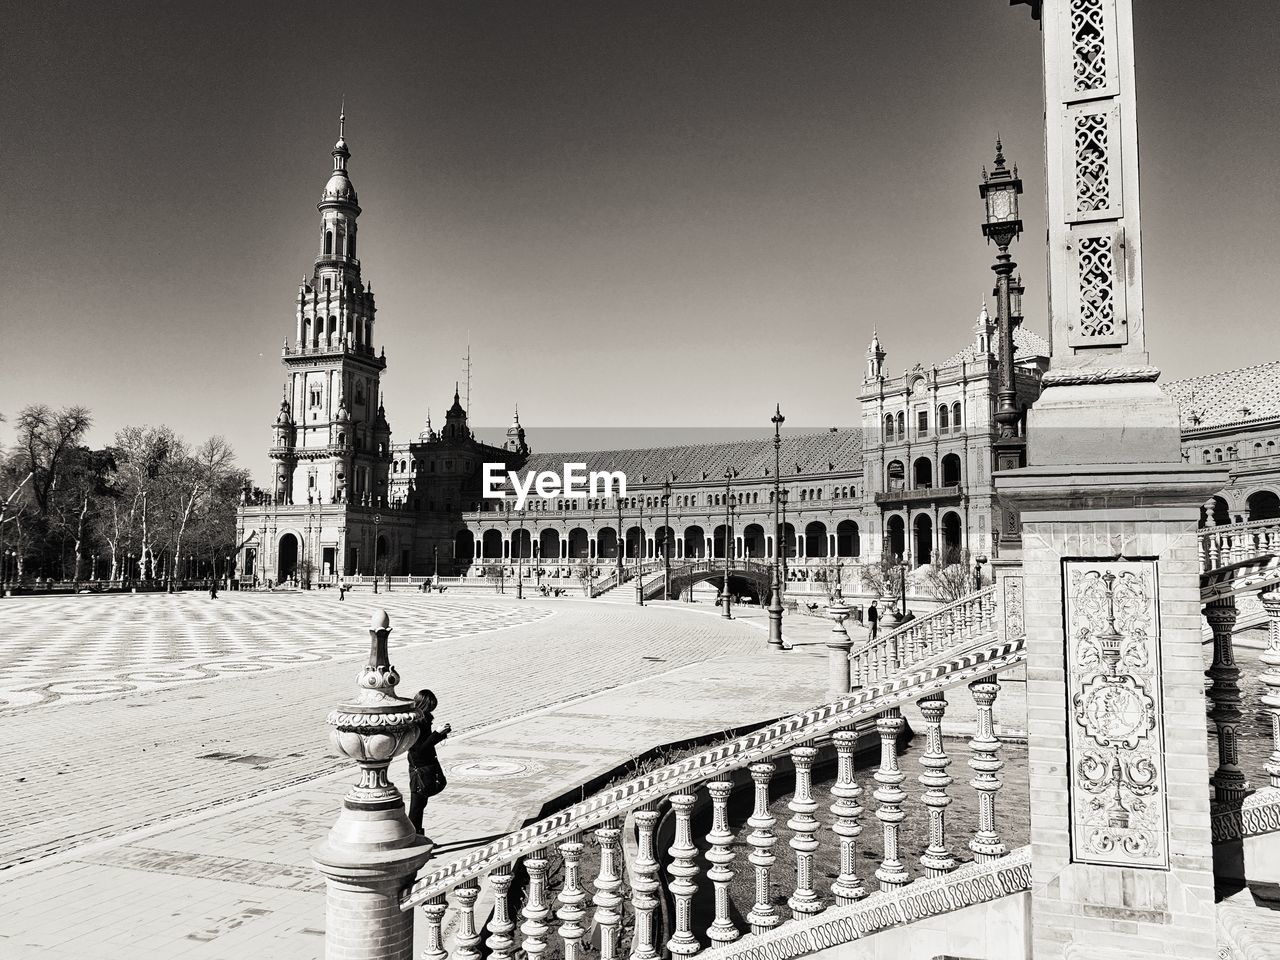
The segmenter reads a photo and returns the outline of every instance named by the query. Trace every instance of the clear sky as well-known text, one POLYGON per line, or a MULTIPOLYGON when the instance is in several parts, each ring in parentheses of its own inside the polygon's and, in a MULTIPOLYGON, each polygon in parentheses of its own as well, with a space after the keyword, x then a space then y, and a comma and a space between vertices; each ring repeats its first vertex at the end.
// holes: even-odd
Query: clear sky
MULTIPOLYGON (((10 5, 6 13, 0 151, 8 193, 0 239, 0 412, 36 401, 87 404, 98 422, 90 441, 103 444, 123 424, 167 422, 193 440, 222 432, 260 476, 280 393, 279 345, 294 329, 293 298, 316 253, 319 200, 345 94, 351 173, 361 201, 361 260, 380 307, 374 339, 387 347, 387 414, 400 440, 448 405, 469 339, 474 360, 472 423, 505 426, 515 401, 536 448, 539 426, 767 426, 776 399, 792 424, 855 425, 865 344, 877 324, 893 369, 941 360, 968 341, 980 298, 992 287, 976 183, 999 130, 1026 183, 1021 261, 1029 326, 1044 333, 1043 144, 1038 25, 1004 0, 456 0, 412 3, 56 3, 10 5)), ((1280 6, 1267 0, 1135 0, 1148 346, 1168 378, 1274 359, 1279 237, 1280 6)))

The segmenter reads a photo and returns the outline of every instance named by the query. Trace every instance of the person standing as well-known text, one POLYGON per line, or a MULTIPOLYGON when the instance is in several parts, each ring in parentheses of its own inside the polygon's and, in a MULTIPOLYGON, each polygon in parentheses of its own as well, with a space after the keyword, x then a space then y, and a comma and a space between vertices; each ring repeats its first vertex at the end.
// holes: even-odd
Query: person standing
POLYGON ((434 711, 439 701, 430 689, 422 689, 415 698, 415 706, 422 711, 423 717, 419 724, 419 736, 408 752, 411 793, 409 818, 417 833, 421 834, 424 815, 428 800, 442 791, 448 784, 436 751, 436 746, 451 733, 451 725, 446 724, 438 731, 433 730, 434 711))
POLYGON ((877 636, 879 615, 877 601, 873 600, 868 608, 867 617, 870 639, 875 640, 877 636))

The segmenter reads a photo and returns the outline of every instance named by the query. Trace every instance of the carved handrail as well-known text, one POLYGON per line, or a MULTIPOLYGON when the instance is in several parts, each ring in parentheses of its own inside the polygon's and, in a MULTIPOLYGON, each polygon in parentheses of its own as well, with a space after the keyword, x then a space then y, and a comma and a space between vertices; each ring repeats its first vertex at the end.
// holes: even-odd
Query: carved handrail
POLYGON ((884 633, 848 654, 852 664, 853 684, 859 686, 882 680, 917 663, 949 652, 970 641, 997 637, 1000 632, 996 619, 996 585, 991 585, 951 602, 884 633))
POLYGON ((1199 530, 1201 567, 1202 573, 1265 556, 1280 553, 1280 517, 1214 527, 1206 527, 1199 530))
MULTIPOLYGON (((1024 662, 1023 640, 1019 638, 957 656, 947 662, 921 668, 830 703, 826 703, 604 791, 421 876, 401 900, 403 910, 438 900, 454 888, 474 881, 498 868, 567 840, 591 828, 601 827, 638 809, 753 764, 773 770, 769 761, 786 751, 804 747, 815 739, 873 717, 897 714, 899 705, 934 695, 971 681, 982 681, 1024 662)), ((989 750, 989 729, 980 727, 976 743, 989 750)), ((990 720, 988 700, 985 714, 980 706, 980 723, 990 720)), ((896 736, 897 725, 881 737, 896 736)))

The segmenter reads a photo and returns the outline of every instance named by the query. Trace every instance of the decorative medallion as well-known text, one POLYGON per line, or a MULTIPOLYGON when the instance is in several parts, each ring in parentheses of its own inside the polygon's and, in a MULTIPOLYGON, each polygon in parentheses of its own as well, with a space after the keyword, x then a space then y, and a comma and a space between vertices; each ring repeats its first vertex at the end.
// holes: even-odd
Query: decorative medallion
POLYGON ((1160 702, 1158 598, 1155 562, 1071 560, 1064 562, 1067 605, 1066 655, 1069 692, 1069 748, 1073 861, 1163 869, 1168 866, 1167 830, 1160 702))

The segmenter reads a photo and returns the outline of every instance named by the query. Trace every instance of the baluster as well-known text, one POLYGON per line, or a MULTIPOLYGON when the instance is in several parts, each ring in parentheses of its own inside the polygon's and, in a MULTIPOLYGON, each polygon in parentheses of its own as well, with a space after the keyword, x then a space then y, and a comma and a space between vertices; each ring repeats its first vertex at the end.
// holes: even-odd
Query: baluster
POLYGON ((455 889, 456 906, 460 919, 460 929, 456 936, 457 956, 463 960, 479 960, 481 953, 479 947, 482 938, 476 928, 474 910, 479 891, 478 883, 474 879, 455 889))
POLYGON ((796 853, 796 890, 787 902, 796 919, 821 912, 824 906, 813 887, 813 859, 819 844, 816 836, 819 826, 813 815, 819 805, 812 799, 812 766, 817 750, 810 746, 799 746, 790 750, 795 772, 795 787, 793 798, 787 805, 794 815, 786 825, 794 832, 789 844, 796 853))
POLYGON ((851 691, 855 691, 861 689, 865 684, 866 679, 863 672, 863 652, 865 648, 860 648, 850 652, 851 663, 851 691))
POLYGON ((927 740, 926 749, 920 761, 924 771, 917 780, 927 789, 920 800, 929 810, 929 845, 920 858, 927 877, 942 876, 956 867, 956 861, 947 851, 945 840, 945 809, 952 802, 945 790, 954 780, 945 772, 951 761, 946 753, 940 725, 948 705, 944 695, 939 692, 918 702, 926 728, 927 740))
POLYGON ((1217 801, 1239 803, 1248 792, 1248 783, 1239 766, 1238 729, 1242 718, 1239 682, 1240 670, 1235 660, 1232 633, 1237 617, 1234 597, 1228 596, 1209 602, 1203 611, 1212 633, 1214 646, 1212 664, 1205 674, 1211 682, 1208 695, 1213 705, 1208 715, 1215 725, 1218 744, 1218 767, 1209 779, 1217 801))
POLYGON ((595 921, 600 930, 600 960, 614 960, 621 923, 621 897, 618 892, 622 884, 619 871, 620 832, 616 819, 607 822, 595 830, 595 836, 600 849, 600 867, 594 884, 596 891, 592 902, 596 906, 595 921))
POLYGON ((1280 591, 1272 590, 1262 595, 1261 600, 1269 618, 1268 628, 1268 646, 1259 659, 1269 668, 1260 678, 1267 688, 1267 692, 1262 698, 1262 702, 1271 715, 1273 744, 1273 750, 1265 766, 1271 788, 1280 788, 1280 591))
POLYGON ((656 895, 661 887, 658 877, 659 865, 654 854, 654 831, 659 818, 658 812, 649 804, 634 814, 637 827, 637 855, 633 864, 632 899, 635 920, 631 960, 656 960, 659 956, 655 942, 654 915, 659 904, 656 895))
POLYGON ((581 949, 581 942, 586 932, 582 922, 586 914, 583 904, 586 900, 586 893, 580 882, 580 872, 581 858, 584 846, 577 834, 557 846, 564 864, 564 879, 557 899, 560 905, 555 914, 561 923, 559 931, 564 947, 563 954, 564 960, 578 960, 581 949))
POLYGON ((746 842, 753 848, 747 860, 755 867, 756 901, 747 917, 753 934, 761 934, 778 925, 781 919, 771 899, 770 869, 776 859, 772 852, 776 839, 773 830, 776 821, 769 809, 769 782, 775 770, 775 765, 767 762, 752 763, 750 768, 755 794, 753 814, 747 822, 753 829, 746 842))
POLYGON ((708 878, 714 883, 715 918, 707 934, 713 946, 724 946, 739 938, 740 933, 730 919, 729 885, 736 873, 730 866, 734 859, 732 848, 733 832, 729 829, 727 808, 732 786, 731 780, 726 777, 707 784, 713 806, 712 828, 706 838, 711 847, 705 856, 713 865, 708 871, 708 878))
MULTIPOLYGON (((513 935, 515 924, 510 914, 509 893, 513 878, 511 864, 504 864, 494 869, 488 879, 493 891, 494 901, 493 915, 488 924, 490 935, 487 942, 491 958, 498 960, 510 960, 514 952, 515 941, 513 935)), ((566 950, 566 960, 573 960, 569 955, 566 950)))
POLYGON ((973 754, 968 764, 976 772, 971 784, 978 793, 979 807, 979 822, 977 831, 969 843, 970 850, 974 853, 976 862, 987 863, 999 858, 1007 852, 996 830, 995 804, 996 793, 1003 784, 997 775, 1004 763, 998 756, 1000 742, 994 735, 992 708, 999 691, 999 683, 993 677, 970 682, 969 687, 977 708, 976 734, 968 744, 973 754))
POLYGON ((905 777, 898 764, 897 749, 897 738, 905 723, 899 708, 893 707, 879 713, 876 725, 881 741, 881 764, 873 777, 880 786, 872 793, 878 804, 876 815, 883 825, 883 861, 875 873, 883 892, 906 885, 908 879, 907 871, 899 859, 899 824, 906 818, 901 806, 906 794, 899 788, 905 777))
POLYGON ((447 960, 449 955, 443 946, 443 920, 448 906, 443 895, 439 895, 423 903, 421 908, 426 925, 426 946, 422 954, 421 960, 447 960))
POLYGON ((691 956, 699 951, 700 946, 691 929, 691 900, 697 889, 694 878, 700 873, 694 859, 698 852, 691 839, 691 814, 696 798, 692 793, 683 792, 671 796, 670 800, 676 816, 675 834, 673 843, 668 852, 673 859, 667 870, 673 877, 669 889, 675 901, 675 929, 667 944, 668 950, 678 956, 691 956))
MULTIPOLYGON (((902 660, 902 651, 901 638, 905 635, 902 633, 896 633, 890 637, 891 648, 889 652, 890 658, 890 666, 891 674, 896 675, 900 669, 902 660)), ((909 630, 905 633, 909 636, 909 630)))
POLYGON ((840 873, 830 888, 839 906, 846 906, 865 896, 866 891, 856 873, 856 842, 863 829, 858 819, 863 810, 858 801, 862 792, 854 777, 854 755, 858 738, 856 731, 851 728, 833 732, 833 739, 837 753, 837 780, 830 790, 834 799, 830 809, 835 819, 831 830, 840 840, 840 873))
POLYGON ((546 949, 546 940, 549 927, 546 921, 551 912, 546 896, 548 863, 546 857, 539 851, 525 859, 525 867, 529 877, 529 882, 526 901, 522 910, 524 921, 520 928, 525 937, 522 944, 524 950, 531 960, 537 960, 546 949))

